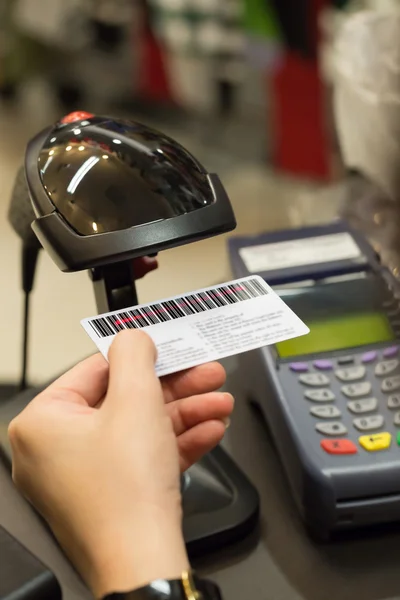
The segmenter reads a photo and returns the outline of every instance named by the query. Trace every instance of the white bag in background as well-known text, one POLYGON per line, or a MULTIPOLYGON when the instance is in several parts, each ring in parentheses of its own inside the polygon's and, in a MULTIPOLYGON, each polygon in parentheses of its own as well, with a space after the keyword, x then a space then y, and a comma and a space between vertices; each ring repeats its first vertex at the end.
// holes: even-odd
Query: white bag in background
POLYGON ((85 47, 90 41, 90 35, 81 0, 16 0, 13 15, 14 26, 22 33, 47 45, 64 50, 74 51, 85 47))

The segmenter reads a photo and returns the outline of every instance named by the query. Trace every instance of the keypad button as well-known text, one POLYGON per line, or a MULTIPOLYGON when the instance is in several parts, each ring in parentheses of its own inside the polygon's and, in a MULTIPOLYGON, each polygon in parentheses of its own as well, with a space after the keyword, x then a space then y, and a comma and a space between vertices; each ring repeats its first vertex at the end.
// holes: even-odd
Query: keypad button
POLYGON ((384 376, 393 372, 398 368, 400 363, 397 359, 393 359, 386 361, 380 362, 376 365, 375 370, 375 375, 378 376, 384 376))
POLYGON ((351 440, 345 439, 340 439, 332 440, 326 439, 321 441, 321 446, 323 450, 329 454, 339 455, 343 455, 356 454, 358 450, 355 444, 351 440))
POLYGON ((348 402, 347 406, 350 412, 356 414, 360 414, 372 412, 376 410, 378 406, 378 400, 375 398, 368 398, 364 399, 356 400, 348 402))
POLYGON ((399 411, 394 414, 394 425, 396 426, 400 426, 400 411, 399 411))
POLYGON ((347 429, 343 423, 338 421, 334 422, 317 423, 315 427, 318 432, 325 435, 332 436, 343 435, 347 433, 347 429))
POLYGON ((319 389, 315 390, 308 390, 304 392, 305 398, 313 402, 331 402, 335 400, 335 396, 333 392, 329 389, 319 389))
POLYGON ((340 365, 344 365, 353 364, 354 362, 354 357, 352 356, 345 356, 337 359, 337 364, 340 365))
POLYGON ((326 406, 315 406, 310 408, 310 413, 315 417, 324 419, 339 418, 341 415, 341 411, 335 406, 328 405, 326 406))
POLYGON ((319 387, 329 385, 330 381, 326 375, 319 373, 311 373, 309 374, 304 374, 299 376, 299 381, 303 384, 312 387, 319 387))
POLYGON ((384 424, 384 417, 381 415, 373 415, 365 417, 354 419, 353 423, 356 428, 360 431, 371 431, 376 429, 380 429, 384 424))
POLYGON ((303 373, 309 371, 309 366, 307 363, 301 362, 297 362, 299 363, 291 363, 290 366, 291 371, 295 372, 296 373, 303 373))
POLYGON ((332 370, 333 369, 333 365, 332 361, 323 359, 319 360, 314 361, 313 365, 316 369, 324 371, 332 370))
POLYGON ((386 358, 391 358, 397 355, 399 350, 398 346, 391 346, 393 347, 386 348, 383 352, 383 356, 386 358))
POLYGON ((354 381, 361 380, 365 376, 366 372, 366 368, 363 366, 355 366, 348 368, 340 369, 335 372, 336 377, 341 381, 345 382, 348 381, 354 381))
POLYGON ((388 408, 391 409, 400 409, 400 394, 394 394, 388 397, 388 408))
POLYGON ((388 392, 395 391, 399 389, 400 389, 400 376, 394 376, 386 379, 382 382, 381 388, 383 392, 388 392))
POLYGON ((371 351, 364 353, 361 358, 361 360, 363 363, 368 364, 373 362, 377 359, 378 355, 376 351, 371 351))
POLYGON ((364 396, 368 396, 371 393, 372 385, 368 382, 353 383, 355 384, 346 385, 341 388, 343 394, 347 397, 351 399, 359 398, 364 396))
POLYGON ((377 433, 377 434, 362 436, 359 438, 359 442, 362 447, 369 452, 373 452, 377 451, 384 450, 390 447, 391 441, 391 437, 390 433, 386 432, 377 433))

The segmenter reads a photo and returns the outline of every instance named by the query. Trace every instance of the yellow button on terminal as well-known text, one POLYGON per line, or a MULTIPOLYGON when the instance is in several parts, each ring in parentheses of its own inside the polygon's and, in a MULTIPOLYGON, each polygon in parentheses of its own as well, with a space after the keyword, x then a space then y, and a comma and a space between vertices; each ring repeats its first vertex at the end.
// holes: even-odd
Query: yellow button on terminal
POLYGON ((373 452, 383 450, 389 448, 391 441, 391 434, 387 432, 382 432, 375 434, 362 436, 358 439, 360 444, 366 451, 373 452))

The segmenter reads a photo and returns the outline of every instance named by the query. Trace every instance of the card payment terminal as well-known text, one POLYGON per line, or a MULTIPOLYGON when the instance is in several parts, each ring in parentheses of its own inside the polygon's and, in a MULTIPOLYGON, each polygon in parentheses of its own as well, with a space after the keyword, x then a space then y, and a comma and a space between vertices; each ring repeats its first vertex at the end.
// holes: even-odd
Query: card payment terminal
POLYGON ((328 539, 335 531, 400 520, 400 287, 380 265, 377 256, 364 239, 338 222, 328 226, 278 232, 250 238, 232 238, 229 243, 232 268, 236 277, 258 272, 309 327, 311 334, 242 355, 241 364, 248 396, 259 404, 268 424, 300 512, 311 533, 319 539, 328 539))

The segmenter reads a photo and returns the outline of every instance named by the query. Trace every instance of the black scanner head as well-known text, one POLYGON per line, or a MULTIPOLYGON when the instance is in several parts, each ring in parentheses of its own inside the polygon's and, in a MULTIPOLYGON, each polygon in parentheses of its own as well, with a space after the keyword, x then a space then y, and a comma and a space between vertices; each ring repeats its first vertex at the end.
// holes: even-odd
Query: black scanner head
POLYGON ((218 177, 208 173, 196 159, 177 142, 159 132, 133 121, 108 117, 98 117, 84 113, 75 113, 35 137, 27 147, 25 166, 28 187, 36 218, 33 224, 33 229, 43 247, 47 250, 62 271, 77 271, 150 254, 232 230, 237 224, 227 195, 218 177))

